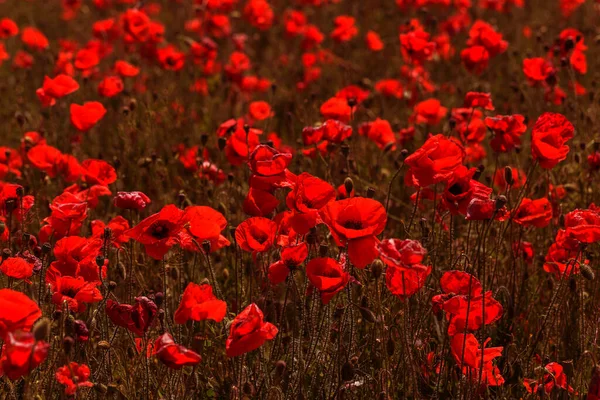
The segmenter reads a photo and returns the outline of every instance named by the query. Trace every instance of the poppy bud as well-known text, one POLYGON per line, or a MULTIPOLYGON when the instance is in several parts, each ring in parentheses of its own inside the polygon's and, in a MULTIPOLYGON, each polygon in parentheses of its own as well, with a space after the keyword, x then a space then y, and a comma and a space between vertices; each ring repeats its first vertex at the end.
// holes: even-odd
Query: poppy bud
POLYGON ((17 111, 15 114, 15 118, 17 122, 22 128, 26 121, 26 120, 25 116, 21 113, 17 111))
POLYGON ((93 389, 97 392, 101 394, 106 394, 108 390, 107 386, 103 384, 94 384, 93 389))
POLYGON ((224 137, 219 137, 218 140, 218 147, 220 151, 223 151, 227 143, 227 139, 224 137))
POLYGON ((383 262, 379 259, 377 259, 372 262, 371 266, 371 270, 375 279, 379 279, 381 277, 383 270, 384 266, 383 262))
POLYGON ((55 310, 52 315, 52 319, 55 320, 59 320, 61 318, 62 314, 62 310, 55 310))
POLYGON ((354 368, 350 361, 347 361, 342 367, 341 374, 342 372, 342 379, 345 381, 350 381, 354 376, 354 368))
POLYGON ((339 304, 338 305, 334 312, 333 317, 335 319, 340 319, 344 312, 345 308, 343 305, 339 304))
POLYGON ((164 298, 164 294, 161 292, 157 292, 154 297, 154 301, 157 306, 160 307, 163 303, 164 298))
POLYGON ((357 104, 357 99, 353 97, 349 97, 347 100, 347 103, 350 108, 355 107, 357 104))
POLYGON ((346 191, 347 194, 350 195, 354 189, 354 185, 353 180, 349 177, 347 177, 344 181, 344 187, 346 191))
POLYGON ((6 214, 11 214, 16 208, 16 202, 14 198, 13 198, 6 200, 5 203, 6 214))
POLYGON ((35 323, 33 327, 33 331, 34 337, 36 341, 41 341, 46 339, 49 335, 51 328, 51 321, 47 318, 41 318, 35 323))
POLYGON ((178 280, 179 276, 179 271, 177 267, 173 266, 172 265, 169 269, 169 273, 172 279, 174 280, 178 280))
POLYGON ((383 152, 384 154, 388 152, 394 147, 395 143, 393 142, 388 142, 385 146, 383 150, 383 152))
POLYGON ((243 386, 243 393, 248 396, 254 396, 255 392, 255 387, 249 382, 245 382, 243 386))
POLYGON ((109 291, 114 291, 116 289, 117 285, 117 283, 113 281, 110 281, 108 287, 109 291))
POLYGON ((367 321, 367 322, 374 323, 378 320, 377 319, 375 315, 369 308, 365 307, 359 307, 359 311, 363 319, 367 321))
POLYGON ((99 341, 97 346, 101 349, 106 350, 110 349, 110 343, 108 341, 102 340, 103 341, 99 341))
POLYGON ((375 189, 372 187, 367 188, 366 197, 372 199, 374 197, 375 193, 375 189))
POLYGON ((71 352, 73 348, 74 340, 72 337, 68 336, 66 336, 62 341, 64 353, 68 356, 71 352))
POLYGON ((105 260, 104 256, 100 255, 96 257, 95 261, 97 266, 100 268, 104 266, 105 260))
POLYGON ((408 156, 409 152, 408 150, 404 148, 400 152, 400 156, 401 154, 402 159, 404 159, 408 156))
POLYGON ((564 48, 566 52, 567 52, 573 49, 575 44, 574 39, 570 37, 566 39, 564 43, 564 48))
POLYGON ((594 280, 595 278, 595 274, 593 270, 590 266, 589 264, 582 264, 580 268, 582 276, 586 279, 590 281, 594 280))
POLYGON ((569 288, 572 293, 576 293, 577 291, 577 282, 573 275, 571 276, 569 280, 569 288))
POLYGON ((2 260, 4 260, 10 257, 11 257, 11 250, 7 248, 4 248, 2 251, 2 260))
POLYGON ((579 143, 579 146, 582 151, 584 151, 585 150, 587 145, 586 143, 582 141, 582 142, 579 143))
POLYGON ((127 350, 127 355, 129 359, 134 359, 135 355, 135 351, 133 347, 128 347, 127 350))
POLYGON ((178 198, 177 199, 178 203, 180 206, 180 208, 183 208, 185 206, 186 198, 187 198, 184 192, 182 191, 181 190, 178 194, 178 198))
POLYGON ((329 249, 327 244, 325 243, 321 243, 319 247, 319 253, 320 257, 326 257, 328 253, 328 249, 329 249))
POLYGON ((507 184, 507 185, 512 186, 514 183, 512 169, 510 166, 506 166, 504 170, 505 180, 507 184))
POLYGON ((206 240, 202 242, 202 247, 204 251, 206 254, 210 253, 211 249, 211 242, 208 240, 206 240))
POLYGON ((124 116, 128 116, 130 111, 130 109, 126 106, 125 106, 121 108, 121 112, 124 116))
POLYGON ((575 153, 574 158, 575 163, 579 164, 581 162, 581 158, 579 154, 580 153, 575 153))
POLYGON ((497 197, 495 201, 496 210, 499 210, 506 205, 507 202, 507 198, 503 195, 501 195, 497 197))
POLYGON ((395 351, 395 344, 391 337, 387 339, 386 346, 386 351, 388 355, 388 356, 392 357, 395 351))
POLYGON ((484 171, 485 170, 485 166, 481 164, 477 167, 477 168, 475 173, 472 179, 475 180, 479 180, 479 179, 484 171))
POLYGON ((228 280, 230 276, 230 273, 228 268, 224 268, 222 273, 223 277, 224 280, 228 280))

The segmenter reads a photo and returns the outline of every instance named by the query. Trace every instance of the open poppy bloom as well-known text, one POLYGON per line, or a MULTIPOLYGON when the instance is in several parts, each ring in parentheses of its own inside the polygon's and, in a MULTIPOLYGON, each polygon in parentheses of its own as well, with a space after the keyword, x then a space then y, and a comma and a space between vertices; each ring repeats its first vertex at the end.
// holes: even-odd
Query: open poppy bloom
POLYGON ((372 199, 355 197, 328 203, 319 213, 324 223, 329 227, 330 231, 338 246, 347 246, 350 260, 356 267, 363 268, 377 257, 376 245, 379 241, 376 236, 380 234, 385 227, 387 220, 386 211, 382 204, 372 199))
POLYGON ((308 248, 305 242, 300 244, 287 246, 281 252, 281 259, 269 266, 268 277, 272 284, 275 285, 285 281, 290 272, 302 264, 308 256, 308 248))
POLYGON ((267 145, 257 145, 250 155, 249 166, 252 172, 264 176, 271 176, 280 174, 284 172, 292 160, 292 155, 289 153, 281 153, 276 149, 267 145))
POLYGON ((308 279, 313 286, 319 290, 323 304, 328 304, 331 299, 348 284, 350 278, 348 273, 344 269, 340 263, 334 259, 327 257, 323 257, 321 258, 314 258, 306 265, 306 274, 308 279))
POLYGON ((461 145, 440 134, 431 137, 418 149, 412 154, 405 159, 405 164, 410 167, 405 177, 405 181, 408 185, 421 187, 421 188, 444 181, 450 178, 456 169, 462 165, 465 156, 465 152, 461 145))
POLYGON ((190 320, 196 321, 200 321, 209 319, 217 322, 221 322, 225 316, 227 306, 226 302, 218 299, 214 296, 213 291, 211 286, 207 284, 200 285, 190 282, 185 289, 180 303, 174 315, 174 321, 178 324, 183 324, 190 320))
POLYGON ((96 125, 104 116, 106 114, 106 110, 102 104, 93 100, 92 102, 86 102, 82 105, 75 104, 71 104, 70 109, 70 119, 73 126, 81 132, 86 132, 96 125))
POLYGON ((441 287, 444 294, 434 296, 432 300, 434 306, 434 310, 442 310, 446 312, 446 316, 449 322, 448 329, 448 334, 451 336, 468 331, 474 331, 480 329, 484 324, 489 325, 500 319, 503 313, 503 308, 501 304, 492 297, 492 292, 490 291, 484 293, 479 280, 466 272, 453 270, 445 273, 440 280, 441 287))
POLYGON ((33 334, 29 332, 18 331, 14 333, 8 333, 7 337, 2 349, 2 354, 0 358, 0 376, 5 376, 12 380, 16 380, 28 374, 45 360, 50 346, 44 340, 36 341, 33 334))
POLYGON ((383 239, 377 246, 380 257, 385 264, 389 266, 409 266, 421 263, 427 252, 427 250, 423 247, 419 241, 410 239, 383 239))
POLYGON ((23 258, 19 257, 8 257, 0 262, 0 271, 5 275, 13 279, 21 279, 28 283, 32 283, 29 278, 32 276, 33 272, 34 265, 30 263, 23 258))
POLYGON ((550 201, 546 198, 542 198, 534 200, 524 198, 521 203, 520 207, 516 211, 514 218, 514 221, 519 224, 525 226, 530 226, 538 228, 542 228, 548 225, 552 217, 552 207, 550 201))
POLYGON ((574 136, 574 126, 568 121, 566 117, 560 114, 547 112, 541 115, 536 122, 533 128, 531 146, 533 159, 538 161, 541 167, 547 169, 551 169, 561 161, 565 160, 569 151, 569 146, 565 143, 574 136))
POLYGON ((488 386, 499 386, 504 383, 504 379, 501 375, 499 369, 493 364, 493 360, 502 355, 503 347, 485 347, 492 340, 489 338, 485 341, 482 348, 473 334, 464 334, 460 333, 453 336, 450 341, 450 346, 453 357, 461 369, 464 375, 470 376, 473 381, 478 382, 481 373, 481 384, 488 386))
POLYGON ((480 108, 491 111, 495 109, 493 105, 490 93, 472 92, 468 92, 465 96, 464 103, 464 108, 480 108))
POLYGON ((142 192, 136 191, 130 192, 117 192, 117 194, 114 198, 113 203, 116 207, 126 209, 142 210, 151 202, 150 198, 142 192))
POLYGON ((251 217, 241 223, 235 230, 235 238, 238 245, 245 251, 252 252, 253 256, 257 255, 259 253, 268 251, 274 243, 277 229, 276 223, 264 217, 251 217))
POLYGON ((102 295, 97 287, 100 285, 100 281, 92 282, 87 282, 81 277, 59 276, 52 284, 52 288, 54 293, 52 297, 52 302, 58 306, 63 307, 63 303, 66 303, 69 309, 75 312, 84 312, 86 309, 86 304, 96 303, 102 300, 102 295))
POLYGON ((579 241, 579 242, 589 244, 597 242, 600 240, 600 214, 595 210, 588 209, 586 210, 577 209, 565 215, 565 227, 567 235, 579 241))
POLYGON ((201 361, 201 356, 193 351, 175 343, 171 334, 166 332, 156 340, 154 346, 156 354, 159 360, 168 367, 175 370, 181 369, 185 366, 193 366, 199 364, 201 361))
POLYGON ((570 393, 574 393, 574 389, 567 383, 567 377, 563 370, 563 366, 555 362, 550 362, 544 368, 544 372, 543 376, 536 380, 537 379, 524 378, 523 384, 528 392, 534 394, 543 393, 547 395, 551 394, 554 388, 560 388, 566 390, 570 393))
POLYGON ((446 187, 442 195, 442 202, 452 214, 457 214, 466 215, 469 205, 473 199, 488 199, 492 193, 492 189, 472 178, 476 172, 475 168, 468 169, 464 166, 460 166, 453 173, 446 183, 446 187))
POLYGON ((231 324, 229 337, 226 342, 226 353, 228 357, 234 357, 254 350, 262 346, 268 340, 272 340, 277 335, 278 331, 277 327, 269 322, 265 322, 263 314, 256 304, 252 303, 236 316, 231 324))
POLYGON ((109 298, 106 303, 106 313, 111 321, 118 326, 126 328, 136 335, 140 336, 144 336, 152 324, 158 312, 158 308, 154 302, 145 296, 135 297, 135 305, 121 304, 109 298))
POLYGON ((74 395, 79 388, 90 388, 94 386, 94 383, 88 381, 91 374, 89 367, 85 364, 79 364, 75 362, 70 362, 69 364, 58 368, 55 375, 58 382, 65 386, 65 395, 74 395))
POLYGON ((413 115, 411 116, 411 120, 418 124, 437 125, 446 115, 448 111, 447 107, 443 107, 438 99, 432 98, 423 101, 415 105, 413 115))
POLYGON ((16 330, 30 331, 35 321, 42 316, 42 312, 36 302, 31 299, 26 295, 20 292, 10 289, 0 289, 0 338, 6 340, 8 333, 18 331, 16 330))
POLYGON ((98 185, 107 186, 117 180, 117 175, 115 169, 104 160, 88 159, 83 161, 81 165, 85 172, 83 178, 88 185, 98 185))
POLYGON ((301 234, 306 234, 313 227, 320 223, 321 219, 319 215, 319 210, 335 199, 335 190, 328 182, 304 172, 298 176, 292 191, 288 193, 286 200, 287 207, 294 212, 291 223, 295 231, 301 234))
POLYGON ((200 245, 207 241, 210 243, 210 253, 230 245, 230 241, 220 233, 227 227, 227 221, 223 215, 219 212, 210 207, 204 206, 191 206, 186 208, 182 219, 185 223, 188 231, 200 245))
POLYGON ((556 236, 555 241, 549 248, 545 258, 544 269, 546 272, 554 274, 557 279, 565 279, 569 277, 573 274, 579 274, 581 265, 588 262, 580 250, 580 242, 573 237, 569 236, 565 230, 559 229, 556 236))
POLYGON ((517 115, 500 115, 493 117, 487 117, 485 120, 485 125, 493 132, 494 136, 490 142, 490 145, 495 152, 509 152, 522 143, 520 138, 527 129, 526 125, 524 123, 525 118, 521 115, 515 114, 517 115))
POLYGON ((177 235, 183 227, 183 223, 182 218, 185 213, 174 205, 167 205, 161 209, 161 211, 143 220, 137 225, 123 234, 144 245, 148 255, 155 259, 160 260, 168 252, 171 247, 177 243, 177 235))

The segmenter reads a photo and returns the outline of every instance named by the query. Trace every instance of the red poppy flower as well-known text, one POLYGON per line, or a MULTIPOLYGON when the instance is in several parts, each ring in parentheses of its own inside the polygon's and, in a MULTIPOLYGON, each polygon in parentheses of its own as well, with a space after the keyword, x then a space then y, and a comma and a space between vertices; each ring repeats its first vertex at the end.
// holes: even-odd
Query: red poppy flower
POLYGON ((100 82, 98 86, 98 92, 101 96, 106 97, 112 97, 122 92, 124 88, 124 84, 120 77, 116 76, 109 76, 100 82))
POLYGON ((488 110, 493 111, 494 107, 492 103, 491 95, 489 93, 473 92, 469 92, 465 95, 464 106, 466 108, 475 108, 479 107, 488 110))
POLYGON ((533 86, 544 83, 551 78, 555 76, 556 71, 552 64, 545 59, 540 57, 534 58, 527 58, 523 60, 523 72, 528 80, 530 85, 533 86))
POLYGON ((21 39, 25 45, 29 47, 34 50, 46 50, 49 46, 49 42, 46 36, 39 30, 35 28, 31 27, 26 27, 22 29, 21 39))
POLYGON ((493 218, 496 220, 503 221, 507 219, 509 215, 509 212, 505 206, 497 210, 497 204, 496 200, 486 198, 474 197, 467 206, 466 217, 467 220, 474 220, 478 221, 489 220, 493 218))
POLYGON ((308 279, 313 286, 319 290, 323 304, 328 304, 331 299, 347 285, 350 278, 348 273, 344 269, 340 263, 334 259, 326 257, 321 258, 313 258, 306 266, 306 274, 308 279))
POLYGON ((579 273, 581 264, 587 262, 581 254, 580 249, 580 243, 575 239, 567 235, 566 230, 559 229, 556 236, 555 241, 548 250, 543 267, 546 272, 551 273, 558 279, 566 279, 579 273))
POLYGON ((492 192, 492 189, 472 178, 476 171, 476 168, 468 169, 464 166, 460 166, 448 181, 445 189, 442 195, 442 203, 448 208, 451 213, 456 214, 466 215, 469 206, 472 200, 476 198, 485 200, 488 199, 492 192))
POLYGON ((115 169, 109 164, 106 161, 93 159, 86 159, 81 165, 85 171, 83 179, 89 185, 98 185, 107 186, 116 181, 117 177, 115 169))
POLYGON ((405 178, 405 182, 410 185, 421 187, 426 187, 449 179, 457 168, 461 165, 465 156, 464 149, 457 143, 440 134, 431 137, 417 150, 412 154, 406 158, 405 163, 409 168, 405 178))
POLYGON ((57 165, 62 155, 62 154, 59 150, 51 146, 44 144, 40 144, 30 149, 27 154, 27 157, 29 161, 34 167, 43 171, 50 177, 55 177, 57 173, 57 165))
POLYGON ((250 103, 249 108, 249 115, 252 120, 257 121, 261 121, 266 119, 274 115, 270 106, 267 102, 263 101, 255 101, 250 103))
POLYGON ((150 37, 150 18, 146 14, 146 13, 137 8, 131 8, 124 12, 121 18, 122 25, 124 30, 130 38, 131 40, 139 42, 145 42, 150 37))
POLYGON ((115 62, 114 67, 114 71, 119 75, 123 77, 134 77, 138 75, 140 71, 140 69, 131 64, 127 62, 122 60, 119 60, 115 62))
POLYGON ((410 239, 400 240, 402 239, 383 239, 377 246, 379 253, 379 255, 384 263, 389 266, 409 266, 421 263, 427 252, 427 250, 423 247, 419 241, 410 239))
POLYGON ((481 383, 490 386, 499 386, 504 383, 504 379, 500 374, 499 369, 493 365, 492 360, 502 355, 503 347, 496 347, 486 348, 486 345, 491 341, 490 337, 486 340, 481 349, 476 337, 472 334, 464 334, 460 333, 453 336, 450 341, 451 352, 462 371, 465 376, 470 376, 473 381, 479 381, 479 376, 482 376, 481 383))
POLYGON ((415 105, 413 111, 413 115, 411 116, 411 120, 418 124, 436 125, 447 115, 447 108, 443 107, 438 99, 432 98, 423 101, 415 105))
POLYGON ((24 279, 28 284, 32 282, 28 279, 32 276, 33 272, 34 265, 30 263, 24 259, 20 257, 9 257, 0 261, 0 271, 5 275, 13 279, 24 279))
POLYGON ((19 31, 17 24, 12 20, 8 18, 3 18, 1 19, 0 20, 0 39, 5 39, 17 35, 19 31))
POLYGON ((103 118, 106 113, 106 110, 102 104, 93 100, 92 102, 86 102, 82 105, 75 104, 71 104, 70 109, 70 118, 72 125, 80 131, 85 132, 89 130, 99 122, 103 118))
POLYGON ((568 236, 577 240, 580 242, 588 244, 594 243, 600 240, 600 214, 593 210, 588 209, 586 210, 577 209, 565 215, 565 228, 568 236))
POLYGON ((90 388, 94 386, 94 383, 88 381, 91 374, 88 366, 84 364, 79 364, 75 362, 70 362, 69 364, 58 368, 55 375, 58 382, 65 386, 65 395, 74 395, 79 388, 90 388))
POLYGON ((248 164, 252 172, 264 176, 271 176, 281 174, 290 165, 293 156, 289 153, 284 153, 280 152, 274 148, 267 145, 258 145, 250 155, 250 159, 248 164))
POLYGON ((114 198, 113 203, 116 207, 126 209, 142 210, 151 202, 150 198, 142 192, 136 191, 130 192, 117 192, 117 194, 114 198))
POLYGON ((0 215, 4 217, 14 216, 19 221, 23 221, 34 204, 35 198, 30 195, 23 195, 24 189, 21 185, 0 182, 0 215))
POLYGON ((359 86, 355 85, 349 85, 341 89, 336 92, 335 97, 343 99, 347 101, 350 100, 354 101, 358 104, 360 104, 366 100, 369 96, 369 91, 364 89, 359 86))
POLYGON ((568 391, 570 393, 574 393, 574 389, 567 383, 567 377, 563 370, 563 366, 555 362, 552 362, 547 364, 544 368, 545 374, 538 380, 527 378, 524 379, 523 384, 528 392, 534 394, 550 395, 555 387, 561 388, 568 391))
POLYGON ((102 300, 102 295, 97 287, 100 285, 100 281, 91 282, 87 282, 81 277, 59 276, 52 284, 53 293, 52 300, 55 305, 62 307, 65 301, 71 311, 78 312, 84 312, 86 309, 86 304, 96 303, 102 300))
POLYGON ((350 40, 358 34, 358 30, 355 24, 355 18, 349 16, 343 15, 339 15, 334 20, 334 29, 331 34, 331 36, 337 43, 346 42, 350 40))
POLYGON ((471 46, 473 47, 468 47, 462 50, 460 55, 462 60, 463 64, 468 71, 476 75, 482 74, 488 66, 490 57, 489 53, 485 47, 481 46, 471 46))
POLYGON ((417 292, 424 286, 426 279, 431 273, 432 267, 418 264, 407 266, 397 266, 388 264, 385 275, 386 281, 386 286, 391 293, 402 300, 408 298, 417 292))
POLYGON ((210 251, 213 252, 230 245, 230 241, 220 233, 227 227, 227 221, 223 215, 219 212, 210 207, 204 206, 190 206, 185 209, 185 213, 182 219, 186 223, 188 232, 201 244, 206 241, 210 241, 210 251))
POLYGON ((16 330, 30 331, 35 321, 42 316, 41 311, 37 304, 26 295, 20 292, 10 289, 0 289, 0 338, 6 340, 8 333, 18 331, 16 330))
POLYGON ((524 198, 515 214, 514 221, 519 224, 525 226, 531 226, 539 228, 545 227, 549 224, 552 217, 552 207, 550 201, 546 198, 542 198, 534 200, 524 198))
POLYGON ((377 145, 380 149, 395 150, 395 146, 396 138, 389 121, 378 118, 374 121, 361 124, 359 127, 358 133, 362 136, 366 136, 377 145))
POLYGON ((238 129, 235 130, 227 140, 225 150, 228 161, 234 166, 237 166, 248 161, 249 156, 260 143, 258 135, 263 132, 251 128, 247 134, 242 127, 241 130, 238 123, 238 129))
MULTIPOLYGON (((50 205, 51 212, 51 216, 44 220, 48 225, 55 239, 59 239, 69 235, 74 235, 78 234, 81 228, 83 220, 87 217, 88 204, 79 198, 74 194, 69 192, 65 192, 55 198, 50 205)), ((42 233, 45 229, 49 229, 43 227, 40 233, 40 239, 42 242, 48 240, 42 240, 42 233)), ((45 239, 49 239, 48 235, 45 239)))
POLYGON ((272 284, 276 285, 285 281, 291 271, 301 265, 305 261, 308 256, 308 248, 305 242, 300 244, 287 246, 281 250, 281 259, 269 266, 268 277, 272 284))
POLYGON ((467 42, 467 46, 481 46, 485 47, 491 58, 506 51, 508 43, 502 39, 502 34, 495 31, 493 27, 486 22, 478 19, 472 26, 469 32, 469 39, 467 42))
POLYGON ((528 264, 532 263, 534 259, 534 250, 533 246, 530 242, 522 241, 515 241, 512 245, 512 250, 516 257, 521 257, 528 264))
POLYGON ((225 316, 227 307, 226 302, 218 299, 214 296, 213 291, 211 286, 207 284, 200 285, 190 282, 184 291, 181 301, 174 315, 174 321, 178 324, 183 324, 190 320, 197 321, 201 321, 209 319, 217 322, 221 322, 225 316))
POLYGON ((421 29, 416 29, 407 33, 400 34, 399 38, 401 47, 401 53, 404 60, 416 65, 421 65, 426 61, 431 59, 435 51, 435 42, 430 41, 430 34, 421 29))
POLYGON ((8 334, 2 350, 2 355, 0 359, 0 376, 5 376, 14 381, 22 377, 27 375, 44 361, 47 357, 50 345, 43 340, 37 341, 32 333, 19 331, 14 333, 10 332, 8 334))
POLYGON ((501 115, 493 117, 486 117, 485 122, 486 126, 493 132, 494 136, 490 143, 493 150, 497 152, 506 152, 510 151, 521 144, 520 136, 527 130, 527 126, 523 123, 525 118, 521 115, 508 115, 504 116, 501 115))
POLYGON ((266 217, 272 213, 278 206, 280 202, 274 195, 269 192, 260 189, 250 188, 243 204, 243 211, 250 216, 257 216, 266 217))
POLYGON ((254 256, 255 254, 268 251, 274 244, 277 227, 276 223, 267 218, 259 217, 251 217, 243 222, 236 228, 235 237, 237 244, 245 251, 252 252, 254 256))
POLYGON ((383 50, 384 46, 384 45, 378 33, 374 31, 371 30, 366 33, 365 39, 367 46, 371 51, 376 52, 383 50))
POLYGON ((322 104, 320 108, 320 112, 323 118, 329 119, 333 119, 338 120, 344 123, 348 123, 350 120, 356 107, 351 107, 348 103, 348 99, 337 97, 332 97, 322 104))
POLYGON ((243 12, 244 16, 250 23, 253 26, 260 30, 266 30, 270 28, 273 23, 274 13, 269 3, 265 0, 248 0, 244 8, 243 12))
POLYGON ((376 235, 380 234, 385 227, 387 220, 386 211, 382 204, 372 199, 355 197, 328 203, 319 213, 324 223, 329 227, 330 231, 338 246, 347 246, 350 260, 356 267, 363 268, 377 256, 377 251, 375 247, 378 242, 376 235))
POLYGON ((264 322, 264 317, 262 311, 253 303, 248 306, 239 314, 235 318, 231 323, 230 334, 226 342, 226 353, 228 357, 234 357, 254 350, 262 346, 268 340, 272 340, 277 335, 278 331, 276 326, 268 322, 264 322))
POLYGON ((402 83, 398 80, 394 79, 384 79, 379 81, 375 85, 375 90, 380 93, 384 96, 389 97, 393 97, 401 100, 404 96, 404 92, 402 83))
POLYGON ((61 98, 78 90, 80 86, 73 78, 67 75, 61 74, 53 78, 49 78, 48 76, 45 76, 42 88, 44 95, 56 99, 61 98))
POLYGON ((305 234, 313 227, 320 223, 320 219, 318 211, 327 204, 335 199, 335 190, 330 184, 305 172, 298 176, 293 189, 288 195, 286 199, 287 206, 294 212, 294 216, 291 221, 292 226, 295 231, 301 234, 305 234))
POLYGON ((130 238, 123 234, 126 231, 130 229, 129 222, 121 216, 113 217, 107 224, 100 220, 93 220, 91 223, 92 237, 94 238, 103 240, 105 237, 106 229, 110 230, 110 238, 111 244, 118 249, 124 243, 128 242, 130 238))
POLYGON ((574 136, 574 127, 563 115, 556 113, 544 113, 539 117, 534 126, 532 132, 532 142, 531 144, 533 159, 538 161, 542 168, 549 169, 553 168, 559 162, 565 160, 569 151, 569 146, 565 143, 574 136))
POLYGON ((144 245, 147 254, 153 258, 159 260, 168 252, 171 247, 177 243, 177 235, 183 227, 183 218, 184 212, 174 205, 167 205, 161 209, 161 211, 143 220, 137 225, 123 234, 144 245))
POLYGON ((179 370, 185 366, 195 366, 201 362, 201 356, 195 352, 175 343, 171 334, 166 332, 156 340, 154 346, 158 359, 168 367, 175 370, 179 370))
POLYGON ((157 50, 157 58, 162 68, 166 70, 177 71, 181 70, 185 63, 185 53, 179 51, 172 45, 168 45, 167 47, 157 50))
POLYGON ((151 326, 158 312, 158 307, 154 302, 146 297, 143 296, 135 298, 135 305, 121 304, 109 298, 106 303, 106 313, 111 321, 116 325, 127 329, 136 335, 140 336, 144 336, 151 326))

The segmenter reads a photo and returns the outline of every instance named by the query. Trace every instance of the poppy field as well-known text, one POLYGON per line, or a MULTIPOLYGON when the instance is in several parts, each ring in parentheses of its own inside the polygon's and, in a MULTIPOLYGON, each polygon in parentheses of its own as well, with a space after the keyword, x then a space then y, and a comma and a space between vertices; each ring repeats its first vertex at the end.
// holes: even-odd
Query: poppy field
POLYGON ((0 0, 0 399, 327 399, 600 399, 600 141, 600 27, 600 0, 0 0))

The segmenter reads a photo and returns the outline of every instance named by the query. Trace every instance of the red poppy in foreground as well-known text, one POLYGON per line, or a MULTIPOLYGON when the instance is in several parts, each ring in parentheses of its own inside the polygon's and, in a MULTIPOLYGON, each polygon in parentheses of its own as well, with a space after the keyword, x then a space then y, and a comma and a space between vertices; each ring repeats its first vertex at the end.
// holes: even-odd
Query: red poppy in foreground
POLYGON ((530 226, 538 228, 546 227, 549 224, 552 217, 552 207, 550 201, 546 198, 542 198, 534 200, 524 198, 515 214, 514 219, 516 223, 525 226, 530 226))
POLYGON ((490 142, 490 145, 495 152, 509 152, 522 143, 520 138, 527 129, 526 125, 524 123, 524 116, 515 114, 517 115, 500 115, 493 117, 487 117, 485 120, 485 125, 493 132, 494 136, 490 142))
POLYGON ((286 200, 287 207, 294 212, 291 222, 293 229, 300 234, 306 234, 312 228, 322 221, 319 216, 319 210, 335 199, 335 190, 328 182, 304 172, 298 175, 294 189, 288 193, 286 200))
POLYGON ((82 105, 75 104, 71 104, 70 109, 70 119, 73 126, 81 132, 86 132, 96 125, 104 116, 106 114, 106 110, 102 104, 93 100, 92 102, 86 102, 82 105))
POLYGON ((502 356, 503 347, 498 347, 486 348, 486 345, 491 341, 490 337, 486 340, 481 349, 476 337, 472 334, 466 334, 459 333, 452 337, 450 343, 451 351, 454 358, 465 376, 470 376, 473 381, 478 382, 481 373, 481 384, 489 386, 499 386, 504 383, 504 379, 500 374, 499 368, 495 366, 492 361, 496 358, 502 356))
POLYGON ((207 242, 210 243, 210 253, 230 245, 230 241, 220 233, 227 227, 227 221, 221 213, 208 206, 190 206, 185 209, 185 213, 182 220, 186 222, 188 228, 188 232, 192 235, 199 244, 203 245, 202 250, 205 250, 204 244, 207 242))
POLYGON ((245 251, 252 252, 254 256, 259 253, 264 252, 270 249, 274 243, 277 227, 276 223, 264 217, 252 217, 239 224, 235 231, 235 238, 238 245, 245 251))
POLYGON ((565 143, 574 136, 574 126, 568 121, 566 117, 560 114, 547 112, 541 115, 536 122, 532 131, 532 136, 531 147, 533 159, 538 161, 541 167, 547 169, 551 169, 561 161, 565 160, 569 151, 569 146, 565 143))
POLYGON ((319 290, 323 304, 327 304, 337 293, 346 287, 349 280, 349 274, 345 271, 340 263, 334 259, 326 257, 313 259, 306 265, 306 274, 308 279, 313 286, 319 290))
POLYGON ((226 353, 228 357, 234 357, 254 350, 262 346, 265 341, 274 339, 278 332, 278 330, 276 326, 268 322, 264 322, 264 317, 262 311, 253 303, 248 306, 239 314, 235 318, 231 324, 230 330, 230 334, 226 342, 226 353))
POLYGON ((538 380, 527 378, 524 379, 523 384, 528 392, 533 394, 550 395, 555 387, 561 388, 568 391, 570 393, 574 393, 574 389, 567 383, 567 377, 563 370, 563 366, 556 362, 552 362, 547 364, 544 368, 545 374, 538 380))
POLYGON ((0 289, 0 338, 5 339, 8 333, 18 331, 16 330, 30 331, 35 321, 42 316, 42 313, 36 302, 35 302, 26 295, 20 292, 10 289, 0 289))
POLYGON ((190 320, 196 321, 200 321, 208 319, 213 320, 217 322, 221 322, 225 316, 227 306, 226 302, 218 299, 214 296, 213 291, 211 286, 207 284, 200 285, 190 282, 184 291, 181 301, 174 315, 174 321, 178 324, 183 324, 190 320))
POLYGON ((393 295, 403 300, 413 295, 423 287, 427 278, 431 274, 432 267, 416 264, 409 267, 388 266, 385 276, 386 280, 386 286, 393 295))
POLYGON ((28 374, 45 360, 50 346, 43 340, 37 341, 32 333, 28 332, 19 331, 14 333, 8 333, 6 340, 2 349, 2 355, 0 359, 0 376, 5 376, 12 380, 16 380, 28 374))
POLYGON ((594 210, 589 209, 585 210, 577 209, 565 215, 565 227, 567 235, 577 240, 582 243, 591 244, 600 241, 600 213, 594 210))
POLYGON ((193 366, 199 364, 201 361, 201 356, 195 352, 175 343, 171 334, 166 332, 155 341, 155 349, 158 359, 168 367, 172 369, 178 370, 186 366, 193 366))
POLYGON ((0 271, 5 275, 11 278, 16 279, 22 279, 28 283, 32 282, 28 279, 32 276, 33 272, 34 265, 30 263, 24 259, 20 257, 9 257, 2 261, 0 265, 0 271))
POLYGON ((76 278, 68 276, 63 277, 59 276, 52 284, 52 288, 54 292, 52 298, 52 302, 59 307, 63 307, 63 303, 66 303, 69 309, 75 312, 84 312, 86 309, 86 304, 96 303, 102 300, 102 295, 97 287, 100 285, 100 281, 92 282, 87 282, 81 277, 76 278))
POLYGON ((65 386, 65 395, 74 395, 79 388, 90 388, 94 386, 94 383, 88 381, 91 374, 88 366, 84 364, 79 364, 75 362, 71 362, 67 365, 63 366, 58 369, 55 375, 58 382, 65 386))
POLYGON ((348 254, 351 262, 358 268, 363 268, 375 259, 378 251, 375 247, 378 242, 377 236, 384 230, 387 220, 386 210, 381 203, 375 200, 367 198, 355 197, 328 203, 319 213, 324 223, 329 227, 330 231, 338 246, 348 246, 348 254))

